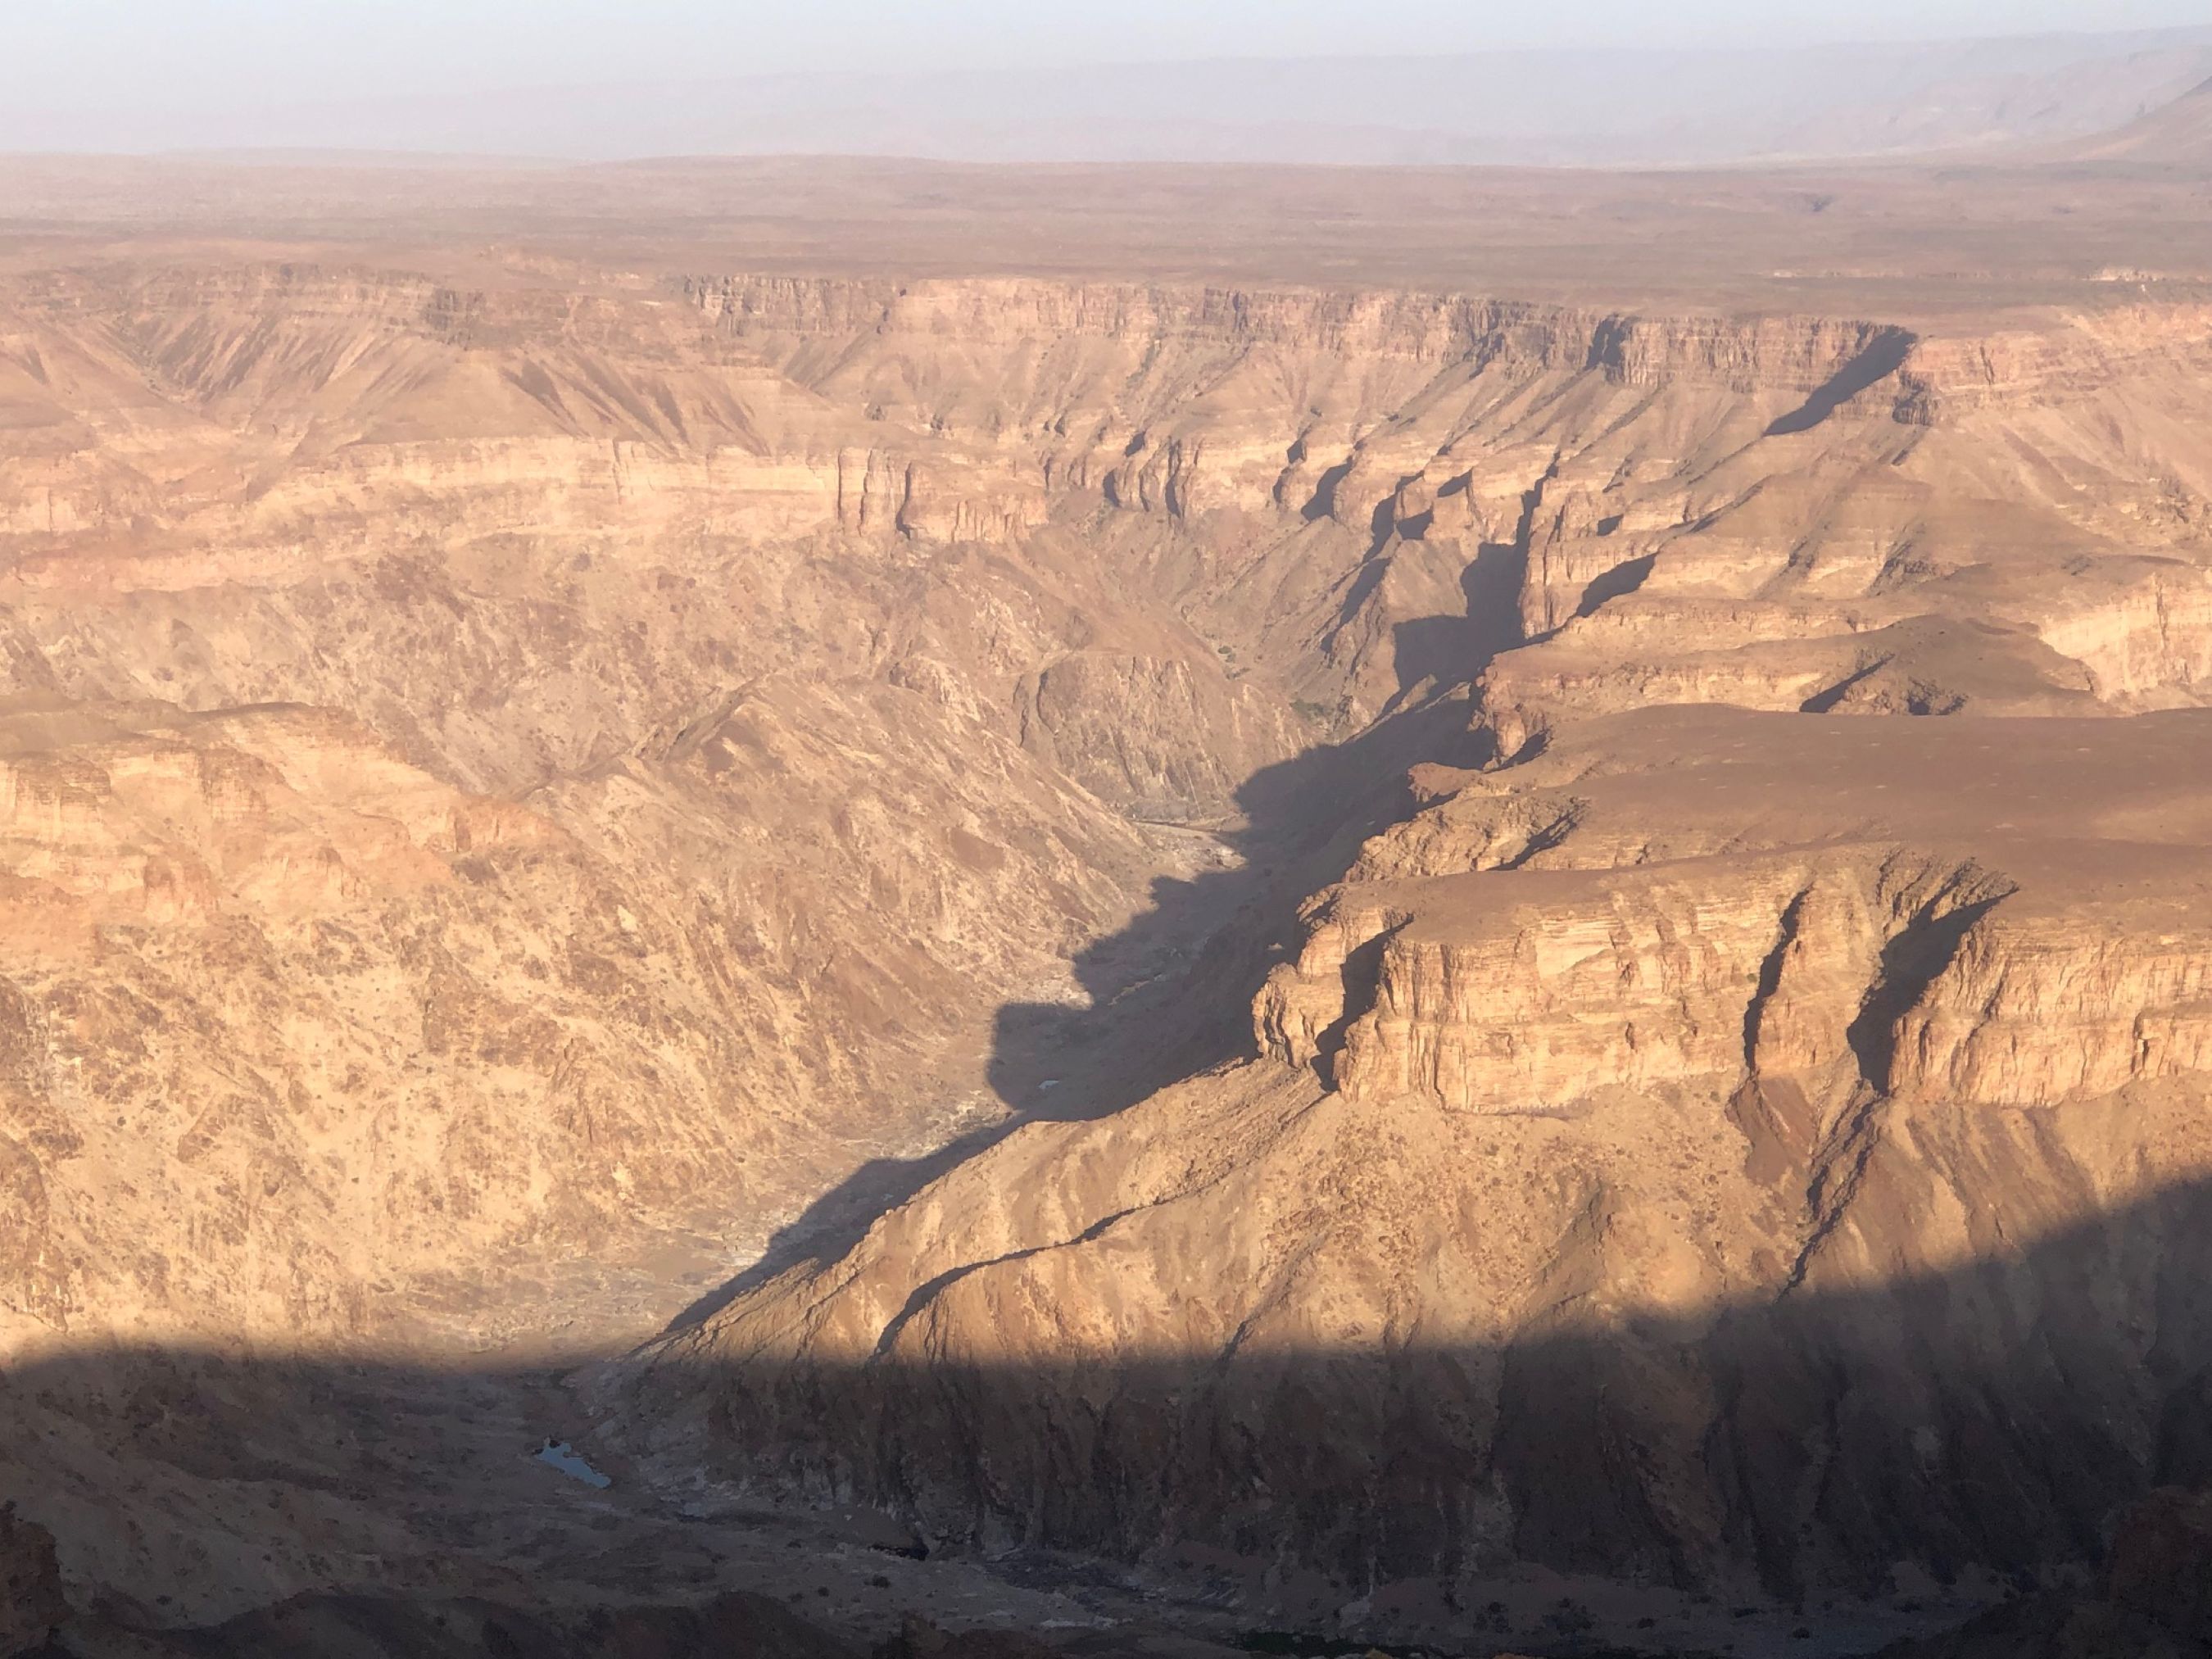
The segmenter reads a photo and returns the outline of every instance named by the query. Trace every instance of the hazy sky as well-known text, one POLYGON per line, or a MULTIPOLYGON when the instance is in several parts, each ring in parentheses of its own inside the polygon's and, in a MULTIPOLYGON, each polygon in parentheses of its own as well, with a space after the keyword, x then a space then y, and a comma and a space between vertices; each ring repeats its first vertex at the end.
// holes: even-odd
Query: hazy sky
POLYGON ((0 98, 19 109, 173 108, 674 77, 690 79, 833 68, 884 70, 1250 56, 1419 53, 1535 46, 1778 44, 2212 24, 2212 0, 0 0, 0 98))

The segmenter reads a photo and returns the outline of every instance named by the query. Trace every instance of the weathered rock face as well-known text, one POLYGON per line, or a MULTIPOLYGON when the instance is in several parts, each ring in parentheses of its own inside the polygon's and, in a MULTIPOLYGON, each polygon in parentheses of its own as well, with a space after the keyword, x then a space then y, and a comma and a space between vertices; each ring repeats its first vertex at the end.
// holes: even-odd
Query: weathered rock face
POLYGON ((326 713, 281 708, 196 716, 165 708, 61 706, 9 721, 0 836, 9 949, 7 1188, 17 1221, 0 1279, 8 1305, 58 1332, 113 1323, 213 1341, 240 1328, 385 1337, 431 1310, 463 1328, 528 1328, 532 1251, 557 1237, 617 1264, 664 1239, 743 1227, 739 1191, 778 1205, 837 1140, 881 1130, 869 1099, 923 1109, 961 1079, 939 1053, 983 981, 1116 917, 1146 861, 1131 833, 1006 742, 977 738, 910 692, 764 685, 733 698, 669 745, 539 793, 529 805, 460 793, 402 762, 369 732, 326 713))
POLYGON ((50 1635, 68 1616, 53 1538, 45 1528, 18 1516, 12 1504, 0 1508, 0 1653, 8 1659, 46 1650, 50 1635))
POLYGON ((1262 1048, 1292 1065, 1323 1062, 1332 1082, 1354 1094, 1426 1094, 1452 1109, 1534 1110, 1613 1082, 1637 1085, 1732 1074, 1812 1074, 1844 1058, 1838 1034, 1852 1030, 1869 1087, 2004 1106, 2045 1106, 2212 1068, 2205 1022, 2208 962, 2187 841, 2203 828, 2197 721, 1974 723, 1911 736, 1842 721, 1781 737, 1790 723, 1673 718, 1594 722, 1539 763, 1480 780, 1368 847, 1346 884, 1320 902, 1299 958, 1274 970, 1256 1011, 1262 1048), (2078 788, 2144 838, 2076 836, 2041 773, 2073 765, 2078 788), (1895 1030, 1855 1024, 1881 985, 1896 981, 1895 1030), (2170 768, 2175 780, 2131 806, 2132 769, 2170 768), (1632 748, 1684 757, 1654 773, 1614 757, 1632 748), (2076 894, 2022 889, 2027 872, 2076 894), (1977 825, 1983 801, 2009 817, 1977 825), (1718 763, 1686 757, 1740 750, 1718 763))
POLYGON ((2212 1496, 2170 1487, 2160 1489, 2124 1510, 2117 1520, 2102 1582, 2090 1589, 2051 1591, 1987 1612, 1952 1633, 1886 1647, 1880 1659, 2008 1659, 2025 1653, 2055 1659, 2180 1659, 2212 1644, 2212 1599, 2208 1599, 2207 1563, 2212 1563, 2212 1496))
POLYGON ((863 1146, 941 1135, 980 1087, 990 1012, 1132 911, 1159 860, 1121 819, 1220 820, 1245 781, 1402 690, 1411 631, 1430 675, 1490 636, 1460 576, 1481 538, 1510 543, 1546 446, 1522 437, 1492 462, 1484 411, 1509 387, 1574 386, 1593 410, 1653 395, 1782 410, 1889 336, 1870 324, 1645 320, 1454 298, 1249 294, 1011 282, 905 285, 739 280, 463 289, 401 272, 293 266, 60 273, 16 281, 7 300, 6 574, 0 579, 0 684, 24 708, 10 779, 21 1086, 6 1133, 9 1185, 27 1218, 0 1296, 37 1323, 384 1334, 425 1310, 481 1320, 501 1277, 444 1269, 552 1247, 641 1258, 665 1238, 756 1238, 863 1146), (1482 464, 1426 463, 1462 433, 1482 464))
POLYGON ((741 1492, 792 1487, 892 1505, 938 1539, 1055 1543, 1142 1555, 1192 1540, 1369 1583, 1478 1573, 1514 1559, 1683 1583, 1755 1576, 1780 1594, 1821 1583, 1869 1589, 1896 1559, 2014 1567, 2093 1553, 2106 1511, 2167 1470, 2171 1422, 2212 1369, 2212 1318, 2184 1283, 2202 1268, 2212 1179, 2212 1073, 2205 1044, 2212 874, 2204 850, 2212 720, 2194 712, 2112 720, 1859 721, 1692 708, 1579 722, 1535 762, 1491 774, 1425 774, 1434 805, 1368 843, 1347 881, 1312 906, 1305 947, 1270 975, 1255 1012, 1262 1058, 1183 1085, 1101 1124, 1029 1128, 887 1215, 844 1261, 793 1271, 661 1351, 624 1406, 637 1441, 741 1492))
POLYGON ((504 275, 472 284, 333 262, 11 274, 0 318, 0 1158, 5 1340, 451 1343, 539 1332, 564 1298, 613 1324, 671 1311, 867 1158, 921 1152, 1067 1081, 1033 1035, 1072 1008, 1145 1022, 1137 1062, 1053 1097, 1067 1117, 1133 1099, 1216 1008, 1250 1001, 1254 1051, 1092 1122, 1029 1122, 815 1261, 759 1283, 602 1397, 669 1483, 865 1498, 946 1539, 1146 1552, 1189 1540, 1368 1583, 1527 1561, 1677 1582, 1873 1583, 1891 1560, 2027 1562, 2083 1553, 2107 1510, 2166 1468, 2166 1419, 2212 1360, 2201 1298, 2212 928, 2204 907, 2212 531, 2202 316, 2179 307, 1932 326, 1813 316, 1647 316, 1452 295, 1075 283, 504 275), (1376 764, 1450 727, 1402 823, 1376 764), (1279 957, 1278 901, 1317 889, 1279 957))

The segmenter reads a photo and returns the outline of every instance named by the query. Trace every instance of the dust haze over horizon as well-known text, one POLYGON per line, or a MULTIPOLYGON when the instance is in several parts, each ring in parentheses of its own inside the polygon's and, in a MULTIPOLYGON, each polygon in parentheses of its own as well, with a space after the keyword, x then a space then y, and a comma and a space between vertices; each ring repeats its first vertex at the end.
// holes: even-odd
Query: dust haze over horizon
POLYGON ((1500 5, 1384 0, 1351 22, 1332 8, 1238 0, 1191 13, 1151 0, 1107 16, 1054 15, 991 0, 902 7, 862 0, 801 9, 668 0, 625 7, 589 3, 283 6, 240 0, 183 11, 139 0, 106 0, 46 15, 18 7, 0 40, 0 151, 93 153, 376 151, 593 161, 678 155, 850 154, 975 161, 1146 161, 1634 165, 1900 153, 2078 137, 2124 123, 2212 76, 2212 15, 2177 0, 1825 3, 1779 10, 1737 0, 1695 0, 1658 17, 1623 0, 1596 0, 1540 15, 1500 5))

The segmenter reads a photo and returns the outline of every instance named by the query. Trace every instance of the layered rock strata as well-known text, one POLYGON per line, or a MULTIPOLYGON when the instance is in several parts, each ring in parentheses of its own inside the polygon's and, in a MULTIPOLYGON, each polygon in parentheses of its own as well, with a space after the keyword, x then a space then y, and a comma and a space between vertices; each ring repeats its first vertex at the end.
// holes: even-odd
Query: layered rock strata
POLYGON ((2166 1474, 2212 1364, 2212 1325, 2194 1294, 2212 1188, 2212 869, 2204 853, 2212 720, 2193 713, 2112 720, 1866 721, 1691 708, 1583 721, 1536 762, 1492 774, 1425 774, 1433 805, 1370 842, 1257 1000, 1258 1059, 1188 1081, 1101 1124, 1030 1127, 886 1215, 846 1259, 794 1270, 656 1353, 623 1409, 672 1481, 702 1463, 708 1492, 805 1491, 892 1507, 935 1540, 1168 1553, 1194 1542, 1375 1589, 1480 1577, 1517 1560, 1687 1584, 1755 1579, 1777 1594, 1878 1587, 1893 1561, 2014 1569, 2093 1553, 2107 1509, 2166 1474))
POLYGON ((1901 1551, 1939 1565, 2079 1553, 2099 1507, 2165 1467, 2167 1417, 2206 1361, 2188 1287, 2206 1047, 2195 709, 2212 683, 2203 313, 2185 303, 1978 318, 1641 314, 1450 295, 1024 279, 667 281, 583 269, 474 266, 469 281, 368 262, 105 263, 26 274, 0 290, 0 1301, 10 1352, 111 1333, 217 1343, 467 1343, 556 1328, 562 1299, 634 1330, 802 1218, 850 1199, 836 1228, 784 1237, 744 1291, 634 1389, 611 1382, 613 1414, 675 1484, 867 1498, 933 1540, 1208 1546, 1366 1585, 1525 1561, 1678 1581, 1866 1583, 1901 1551), (869 1159, 925 1154, 965 1128, 998 1144, 902 1200, 847 1252, 869 1159), (1218 1057, 1214 1011, 1252 1003, 1244 1061, 1126 1105, 1186 1053, 1218 1057), (1120 1069, 1051 1048, 1070 1029, 1146 1024, 1120 1069), (1429 746, 1402 823, 1395 759, 1429 746))

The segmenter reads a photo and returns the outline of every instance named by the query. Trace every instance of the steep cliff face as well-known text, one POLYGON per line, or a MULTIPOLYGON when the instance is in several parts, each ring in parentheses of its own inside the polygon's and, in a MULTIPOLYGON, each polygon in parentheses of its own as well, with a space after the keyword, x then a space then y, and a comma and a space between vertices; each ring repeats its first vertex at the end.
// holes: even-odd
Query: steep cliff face
POLYGON ((1340 733, 1528 638, 1492 689, 1499 731, 1526 739, 1559 708, 1711 697, 1778 708, 1850 693, 1870 674, 1906 702, 1936 708, 2084 690, 2118 707, 2195 701, 2207 677, 2203 462, 2172 437, 2202 399, 2191 315, 2167 307, 2015 330, 2057 364, 1978 404, 1958 402, 2010 336, 1924 339, 1893 325, 1809 318, 1655 319, 1455 297, 1055 284, 702 279, 675 293, 636 284, 467 291, 393 273, 288 268, 46 277, 11 297, 12 592, 3 593, 14 683, 83 696, 323 702, 360 710, 420 762, 471 787, 508 791, 592 763, 738 678, 799 665, 939 680, 1110 800, 1220 816, 1237 779, 1300 748, 1321 720, 1340 733), (448 663, 463 696, 428 699, 393 666, 431 654, 448 663), (1929 638, 1929 617, 1984 627, 1971 652, 1929 638), (1105 725, 1155 730, 1144 754, 1121 753, 1105 725))
POLYGON ((2204 943, 2192 930, 2201 878, 2187 843, 2206 823, 2195 784, 2199 720, 1977 722, 1920 733, 1841 721, 1783 734, 1795 721, 1651 715, 1586 723, 1538 762, 1473 782, 1367 847, 1347 883, 1316 902, 1303 951, 1272 973, 1255 1010, 1262 1050, 1291 1065, 1316 1065, 1344 1091, 1389 1098, 1419 1092, 1455 1110, 1536 1110, 1610 1083, 1644 1085, 1734 1074, 1809 1074, 1845 1057, 1835 1036, 1850 1029, 1867 1087, 2000 1106, 2044 1106, 2206 1070, 2204 943), (2096 836, 2068 823, 2069 789, 2100 801, 2096 836), (1911 988, 1883 1030, 1858 1016, 1911 988), (1671 757, 1662 774, 1622 759, 1634 750, 1671 757), (2172 768, 2169 780, 2139 784, 2132 771, 2172 768))
POLYGON ((0 1180, 18 1217, 0 1273, 10 1343, 92 1334, 441 1343, 537 1333, 564 1297, 624 1328, 681 1305, 837 1188, 728 1304, 599 1396, 669 1486, 866 1498, 945 1540, 1156 1552, 1188 1544, 1367 1586, 1530 1562, 1665 1581, 1871 1585, 1892 1560, 2016 1563, 2081 1553, 2108 1505, 2158 1473, 2163 1418, 2212 1359, 2197 1297, 2212 929, 2204 908, 2212 532, 2199 316, 2179 307, 1931 326, 1814 316, 1651 316, 1455 295, 1029 281, 507 276, 478 287, 386 270, 298 264, 11 275, 0 311, 0 1180), (919 1155, 988 1123, 990 1143, 866 1229, 868 1158, 919 1155), (1226 1038, 1192 1028, 1249 1001, 1252 1052, 1135 1098, 1226 1038))
POLYGON ((1425 773, 1433 805, 1369 843, 1346 882, 1310 906, 1304 948, 1270 975, 1255 1010, 1261 1058, 1189 1082, 1100 1124, 1029 1128, 884 1217, 848 1258, 789 1273, 660 1352, 625 1397, 625 1432, 712 1492, 800 1490, 890 1505, 941 1540, 1052 1543, 1163 1559, 1189 1540, 1365 1585, 1480 1576, 1515 1559, 1685 1583, 1755 1578, 1777 1593, 1875 1587, 1893 1560, 2014 1568, 2090 1552, 2110 1505, 2161 1475, 2165 1425, 2212 1364, 2212 1324, 2179 1285, 2199 1268, 2211 1153, 2206 975, 2212 970, 2207 717, 1888 722, 1686 708, 1580 722, 1534 763, 1489 774, 1425 773))

